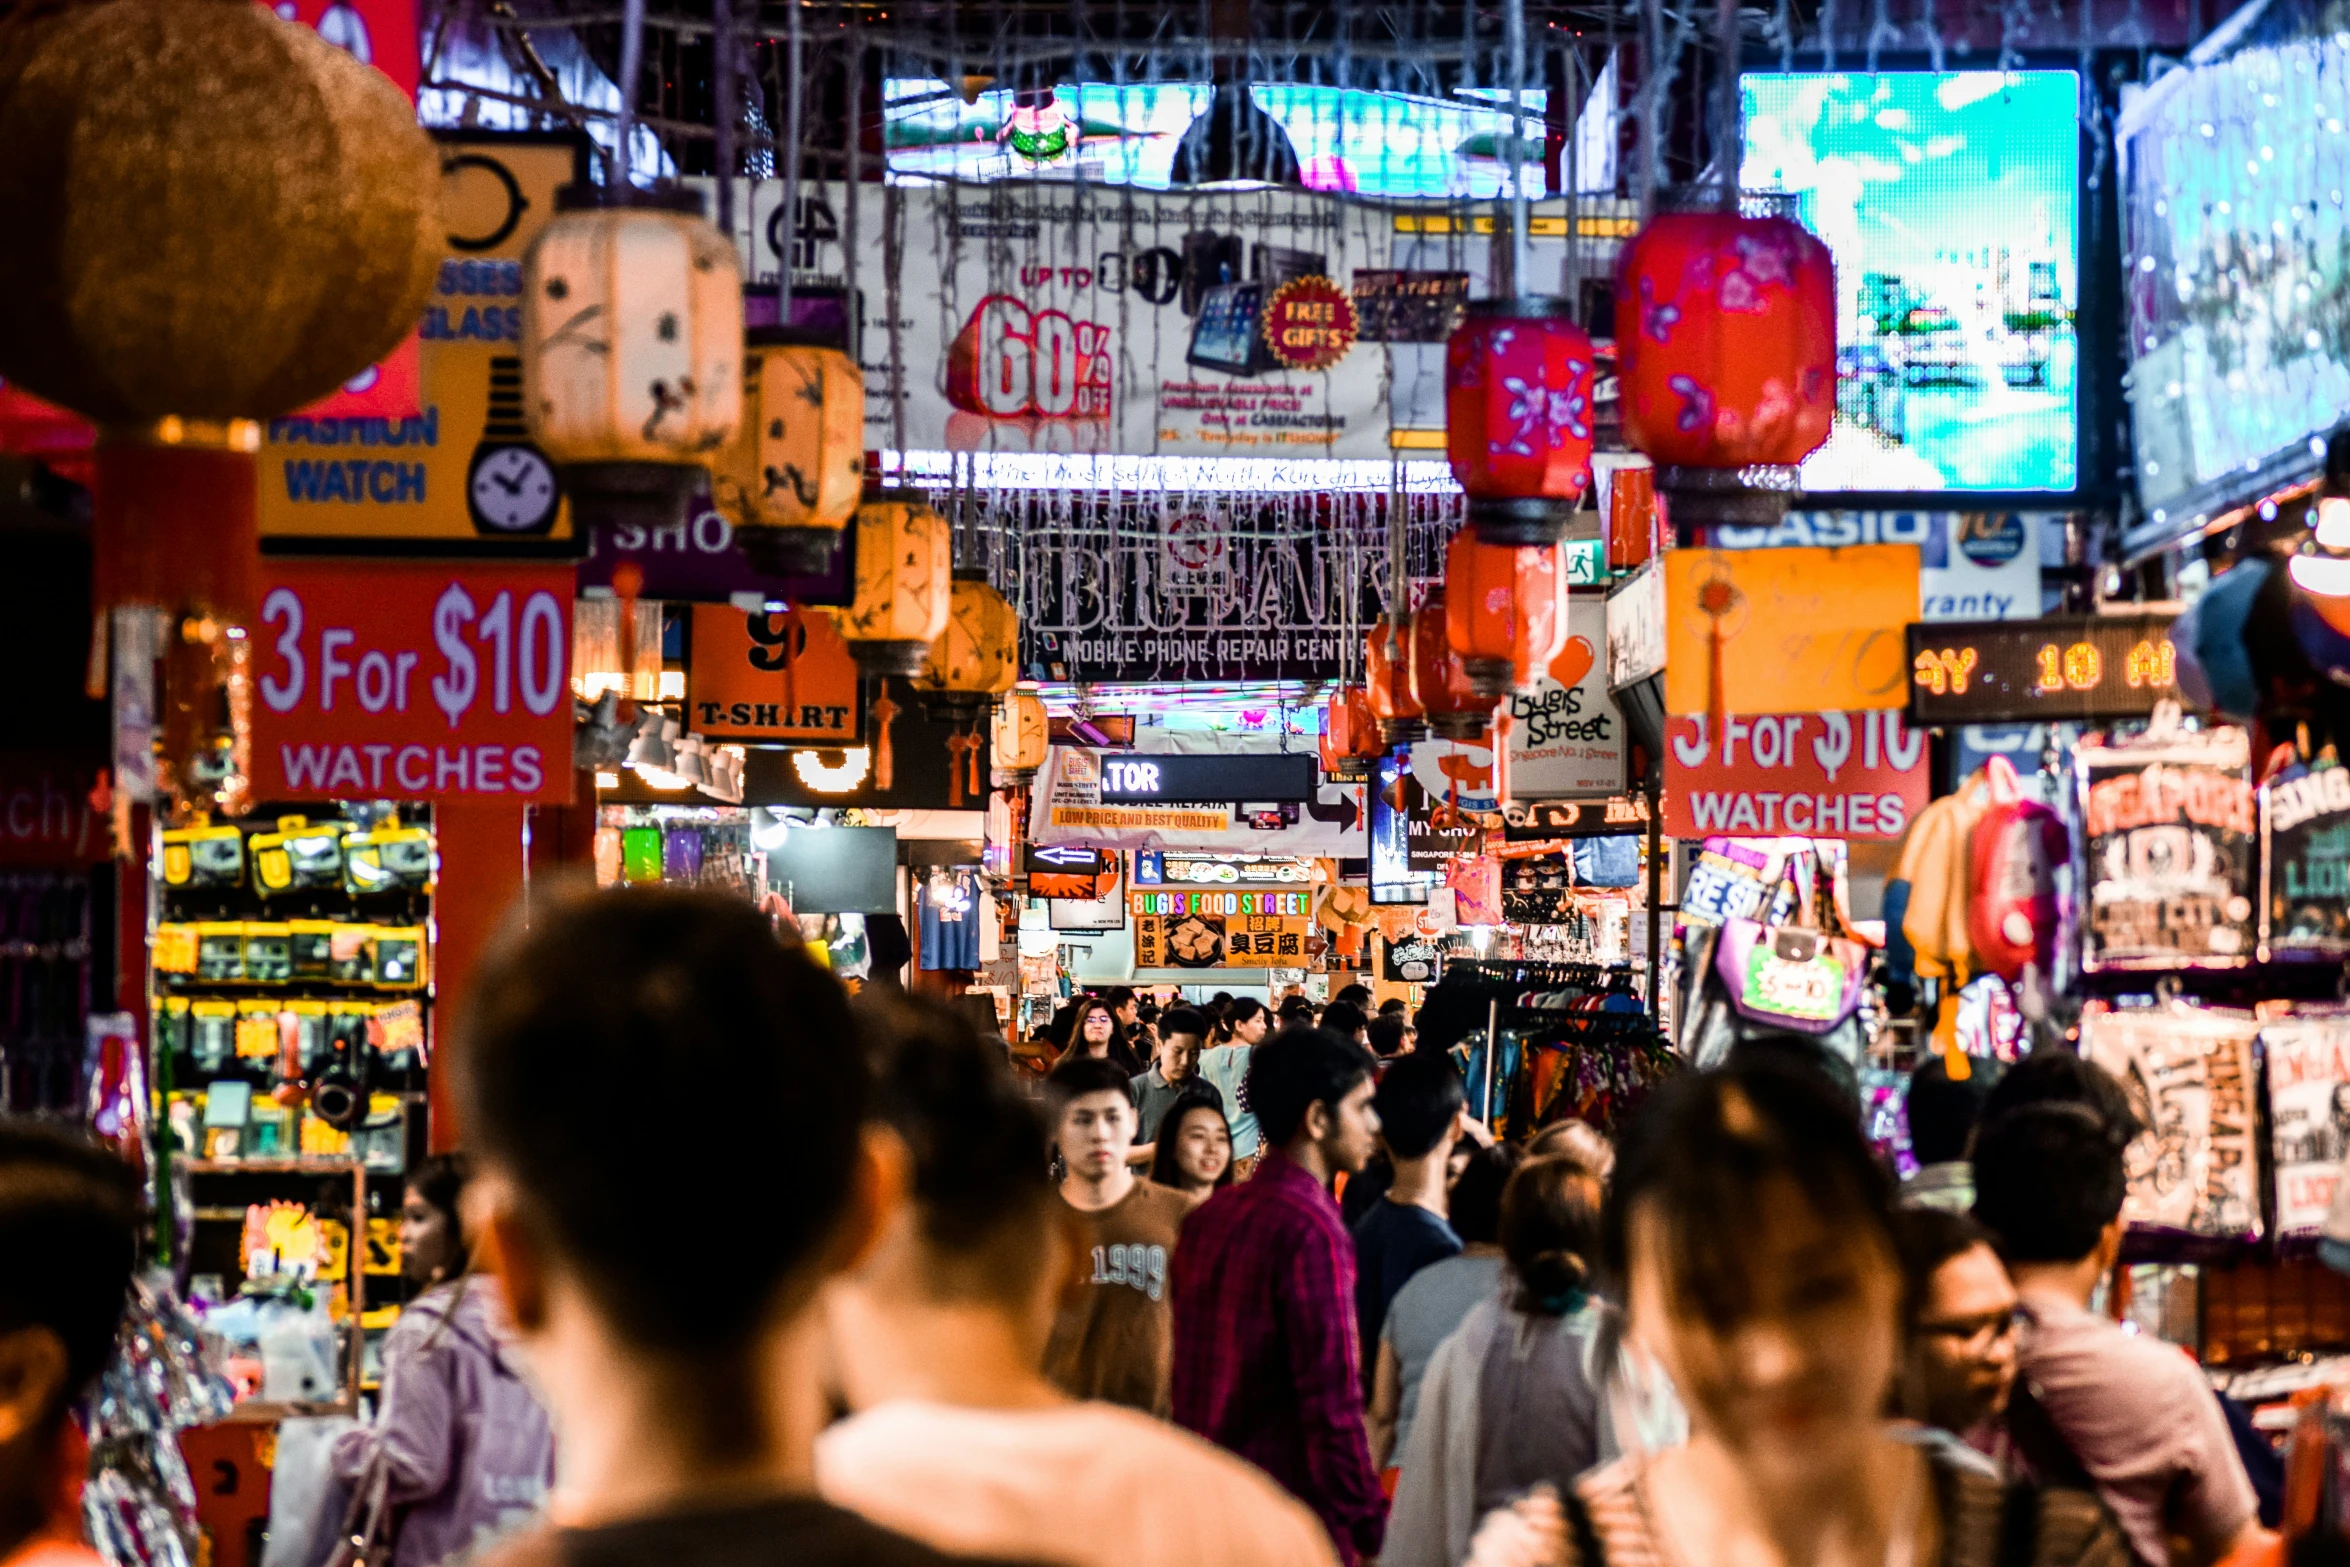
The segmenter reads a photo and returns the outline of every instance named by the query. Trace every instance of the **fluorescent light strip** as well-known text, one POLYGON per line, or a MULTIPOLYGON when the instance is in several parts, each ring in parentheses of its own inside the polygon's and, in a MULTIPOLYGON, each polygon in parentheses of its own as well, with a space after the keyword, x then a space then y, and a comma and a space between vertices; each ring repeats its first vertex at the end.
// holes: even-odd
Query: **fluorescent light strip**
POLYGON ((883 480, 952 482, 958 458, 969 461, 970 482, 998 488, 1259 493, 1353 491, 1385 493, 1394 487, 1396 468, 1402 469, 1402 488, 1409 493, 1458 495, 1460 490, 1444 460, 1393 462, 1371 459, 1308 459, 922 451, 879 451, 878 474, 883 480))

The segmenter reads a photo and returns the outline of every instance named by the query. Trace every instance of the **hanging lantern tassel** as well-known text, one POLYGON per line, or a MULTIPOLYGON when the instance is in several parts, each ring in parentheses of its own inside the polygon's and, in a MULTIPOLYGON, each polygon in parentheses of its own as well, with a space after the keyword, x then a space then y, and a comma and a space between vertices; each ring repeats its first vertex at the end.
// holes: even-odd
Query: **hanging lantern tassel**
POLYGON ((1698 608, 1707 618, 1708 661, 1707 680, 1707 735, 1718 738, 1725 732, 1726 700, 1723 665, 1724 622, 1738 606, 1742 596, 1730 582, 1718 578, 1704 583, 1698 591, 1698 608))
POLYGON ((891 727, 900 709, 884 692, 878 695, 868 711, 874 726, 873 759, 872 776, 876 793, 888 793, 894 789, 894 762, 891 727))
POLYGON ((643 569, 634 562, 623 562, 614 568, 612 586, 618 599, 617 660, 622 681, 616 715, 622 724, 634 725, 638 716, 635 702, 636 606, 643 587, 643 569))
POLYGON ((949 778, 949 808, 960 808, 964 802, 966 761, 974 753, 977 742, 975 736, 957 732, 946 741, 950 759, 949 778))
POLYGON ((979 721, 975 720, 969 736, 965 763, 967 779, 966 788, 974 802, 981 800, 984 793, 979 759, 984 746, 984 740, 979 721))
POLYGON ((1496 705, 1492 726, 1492 763, 1491 770, 1497 811, 1506 808, 1511 800, 1508 757, 1510 734, 1515 722, 1510 712, 1511 700, 1506 696, 1496 705))

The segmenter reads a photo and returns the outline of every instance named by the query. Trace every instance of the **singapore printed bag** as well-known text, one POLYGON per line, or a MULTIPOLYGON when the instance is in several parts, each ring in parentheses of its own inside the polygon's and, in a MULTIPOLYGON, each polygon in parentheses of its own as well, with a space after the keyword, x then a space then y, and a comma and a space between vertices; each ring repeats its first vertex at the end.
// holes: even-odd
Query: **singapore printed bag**
POLYGON ((1867 958, 1862 944, 1798 926, 1769 927, 1749 919, 1732 918, 1719 929, 1702 985, 1692 1031, 1692 1057, 1701 1069, 1719 1064, 1736 1044, 1748 1038, 1794 1034, 1812 1037, 1826 1053, 1856 1069, 1864 1047, 1860 1017, 1867 958))

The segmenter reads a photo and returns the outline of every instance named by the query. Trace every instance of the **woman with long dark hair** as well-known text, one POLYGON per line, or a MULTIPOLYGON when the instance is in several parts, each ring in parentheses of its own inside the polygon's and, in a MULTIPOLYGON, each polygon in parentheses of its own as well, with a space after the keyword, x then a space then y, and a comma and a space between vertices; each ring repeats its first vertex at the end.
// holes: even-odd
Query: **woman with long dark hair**
POLYGON ((1110 1059, 1132 1075, 1139 1075, 1145 1068, 1121 1036, 1121 1030, 1110 1004, 1104 998, 1089 996, 1079 1002, 1069 1021, 1064 1048, 1054 1064, 1056 1068, 1067 1061, 1087 1056, 1110 1059))
POLYGON ((1149 1180, 1199 1200, 1232 1183, 1234 1175, 1230 1126, 1218 1101, 1205 1093, 1186 1093, 1168 1109, 1160 1125, 1149 1180))
POLYGON ((1895 1240, 1893 1183, 1870 1149, 1851 1107, 1818 1073, 1759 1062, 1678 1078, 1638 1111, 1621 1142, 1600 1236, 1606 1271, 1625 1290, 1633 1333, 1655 1352, 1689 1410, 1687 1443, 1625 1459, 1579 1479, 1564 1473, 1483 1522, 1467 1559, 1475 1567, 1596 1567, 1596 1563, 1914 1563, 1918 1567, 1988 1567, 1995 1562, 2051 1567, 2124 1567, 2131 1557, 2094 1495, 2057 1487, 2013 1488, 1904 1439, 1882 1418, 1900 1362, 1904 1283, 1895 1240))

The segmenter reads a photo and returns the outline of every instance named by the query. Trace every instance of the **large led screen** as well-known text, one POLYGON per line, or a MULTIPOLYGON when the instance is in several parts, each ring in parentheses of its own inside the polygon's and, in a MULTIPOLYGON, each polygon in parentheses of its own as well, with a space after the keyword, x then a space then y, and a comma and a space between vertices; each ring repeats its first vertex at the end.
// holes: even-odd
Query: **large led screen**
POLYGON ((2244 503, 2268 484, 2317 467, 2325 436, 2350 408, 2350 32, 2321 37, 2263 46, 2162 78, 2125 117, 2122 134, 2125 303, 2138 488, 2153 533, 2175 533, 2206 509, 2244 503))
POLYGON ((2069 71, 1746 74, 1743 80, 1745 139, 1742 185, 1750 197, 1779 196, 1835 255, 1838 299, 1838 410, 1832 437, 1802 468, 1807 491, 2073 491, 2078 485, 2078 77, 2069 71))
MULTIPOLYGON (((1178 144, 1211 100, 1211 87, 1195 83, 1066 83, 1024 97, 1002 87, 978 91, 970 101, 939 79, 891 78, 884 85, 884 138, 888 169, 897 178, 950 178, 978 181, 1039 177, 1164 189, 1170 187, 1178 144)), ((1508 191, 1511 140, 1508 95, 1491 89, 1467 89, 1452 99, 1304 84, 1258 83, 1248 87, 1250 106, 1277 122, 1298 159, 1301 179, 1308 188, 1388 198, 1489 198, 1508 191)), ((1613 189, 1612 71, 1594 87, 1578 144, 1577 185, 1584 190, 1613 189)), ((1531 89, 1522 97, 1524 179, 1531 194, 1543 195, 1546 92, 1531 89)))

